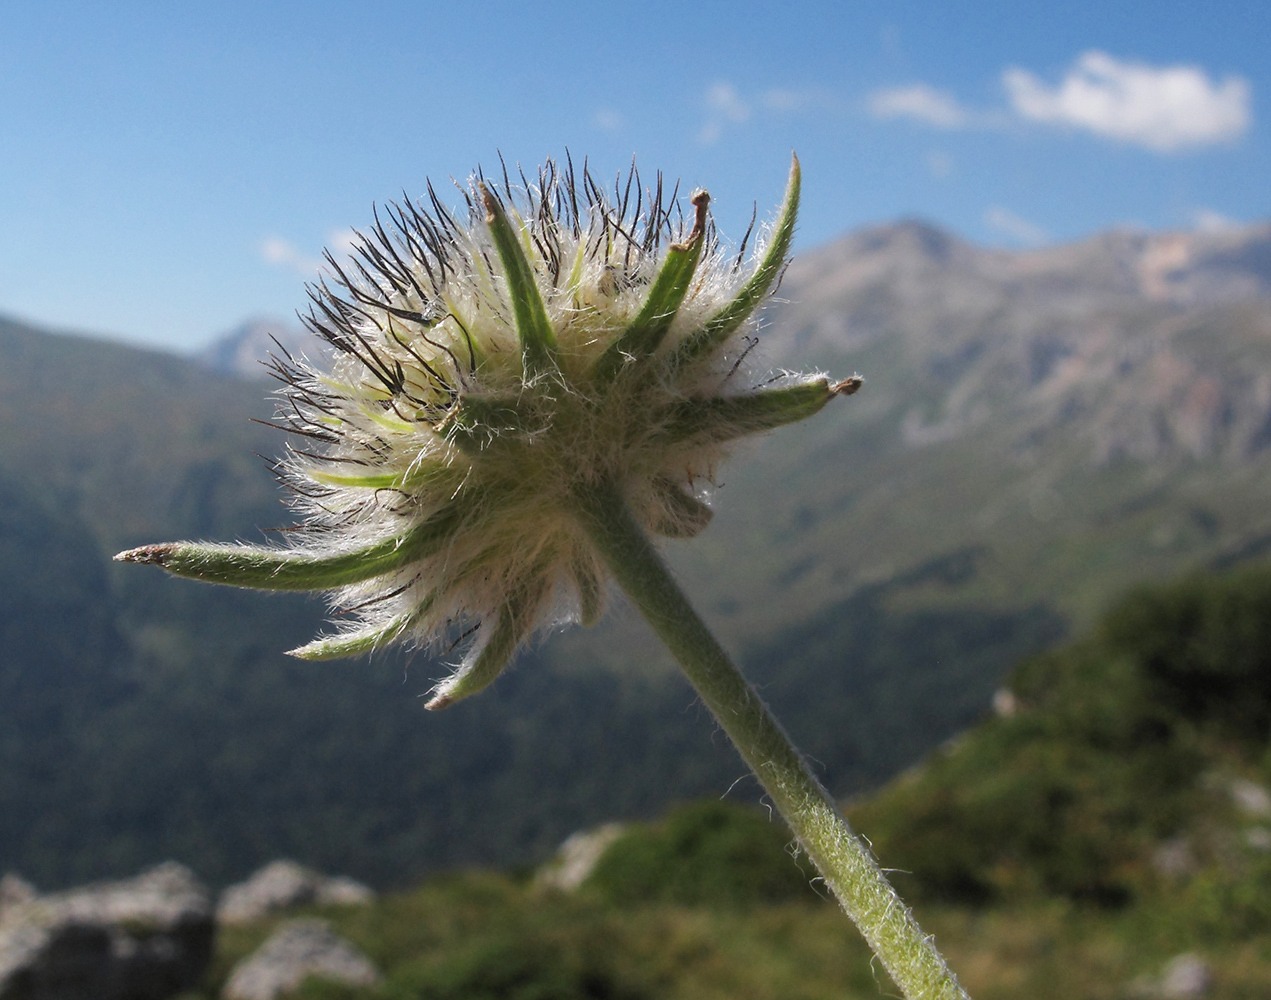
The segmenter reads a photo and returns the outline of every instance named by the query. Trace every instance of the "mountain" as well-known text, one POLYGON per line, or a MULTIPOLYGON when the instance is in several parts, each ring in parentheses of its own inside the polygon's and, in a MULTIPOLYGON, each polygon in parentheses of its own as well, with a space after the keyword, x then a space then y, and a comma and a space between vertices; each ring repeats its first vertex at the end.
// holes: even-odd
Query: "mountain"
MULTIPOLYGON (((667 549, 690 594, 839 794, 876 786, 982 716, 1011 664, 1088 624, 1107 599, 1134 582, 1198 566, 1234 564, 1270 551, 1271 226, 1220 235, 1110 233, 1078 245, 1017 254, 979 249, 917 222, 858 233, 792 262, 754 354, 775 365, 863 373, 865 388, 811 420, 754 444, 723 470, 713 524, 699 539, 667 549)), ((0 528, 0 593, 31 597, 0 603, 0 685, 0 732, 24 734, 0 743, 0 814, 0 863, 46 886, 132 871, 171 855, 219 883, 281 854, 387 885, 455 864, 531 861, 583 824, 656 813, 666 801, 725 791, 743 771, 642 624, 622 603, 597 630, 570 630, 542 641, 490 692, 438 715, 423 713, 418 698, 445 666, 403 653, 322 665, 298 664, 280 654, 314 632, 322 609, 315 600, 212 588, 106 562, 113 551, 144 542, 186 537, 255 539, 288 521, 262 456, 279 453, 279 434, 247 418, 270 415, 260 382, 207 371, 210 357, 255 360, 249 331, 196 361, 0 322, 0 482, 12 498, 0 528)))
POLYGON ((979 567, 960 597, 1009 604, 1046 600, 1083 624, 1124 586, 1192 562, 1231 561, 1271 548, 1271 512, 1265 504, 1271 431, 1271 224, 1222 235, 1109 233, 1077 245, 1018 254, 975 248, 929 226, 910 222, 860 233, 792 262, 759 348, 775 363, 865 375, 863 391, 789 435, 764 442, 761 460, 729 472, 717 527, 695 554, 711 557, 697 577, 721 573, 728 551, 714 541, 744 536, 774 571, 756 582, 784 581, 779 599, 734 595, 747 610, 746 634, 764 634, 802 608, 823 606, 942 554, 975 551, 979 567), (765 490, 764 481, 783 483, 791 500, 733 506, 731 494, 765 490))
POLYGON ((316 355, 323 350, 323 344, 296 321, 267 316, 251 318, 227 333, 217 338, 193 356, 196 360, 215 371, 250 379, 259 379, 267 376, 264 364, 272 354, 316 355))
POLYGON ((921 364, 922 400, 911 400, 902 427, 909 446, 940 443, 1004 424, 1013 424, 1012 449, 1019 454, 1064 430, 1075 425, 1098 465, 1124 458, 1151 460, 1224 454, 1239 459, 1271 445, 1271 376, 1264 367, 1240 370, 1241 361, 1265 362, 1269 334, 1266 304, 1271 297, 1271 224, 1225 234, 1108 234, 1082 244, 1026 253, 990 252, 967 246, 929 227, 911 223, 859 235, 793 264, 786 285, 790 305, 776 315, 782 352, 852 357, 884 341, 921 364))

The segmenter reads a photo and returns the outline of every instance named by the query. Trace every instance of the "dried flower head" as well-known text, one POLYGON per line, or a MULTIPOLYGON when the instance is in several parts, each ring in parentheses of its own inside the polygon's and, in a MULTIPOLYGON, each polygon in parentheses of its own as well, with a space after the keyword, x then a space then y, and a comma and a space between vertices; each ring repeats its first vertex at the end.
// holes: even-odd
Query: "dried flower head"
POLYGON ((616 489, 646 532, 684 538, 700 532, 712 516, 701 495, 731 441, 812 415, 835 395, 856 391, 858 377, 833 385, 826 377, 781 375, 754 389, 742 366, 749 340, 741 334, 786 264, 796 216, 800 176, 795 159, 780 216, 753 259, 724 253, 709 217, 707 192, 695 192, 686 218, 673 194, 644 190, 633 170, 612 201, 590 175, 546 164, 534 182, 492 184, 478 172, 467 192, 467 220, 457 220, 428 187, 428 208, 405 199, 357 239, 350 264, 326 256, 333 280, 313 286, 307 325, 330 345, 329 364, 287 357, 272 362, 282 387, 277 422, 300 439, 278 468, 303 523, 284 546, 171 543, 131 549, 115 559, 159 565, 176 574, 247 587, 326 591, 346 626, 291 652, 309 660, 354 655, 402 640, 424 644, 458 632, 474 636, 462 665, 435 689, 429 707, 442 707, 491 683, 528 635, 541 624, 570 619, 592 624, 601 613, 608 575, 580 523, 580 499, 596 489, 616 489))

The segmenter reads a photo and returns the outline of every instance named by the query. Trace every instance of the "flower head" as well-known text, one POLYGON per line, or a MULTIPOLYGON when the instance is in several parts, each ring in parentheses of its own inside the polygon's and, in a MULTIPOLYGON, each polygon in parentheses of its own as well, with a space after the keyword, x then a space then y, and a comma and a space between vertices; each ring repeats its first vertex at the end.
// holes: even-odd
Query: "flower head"
POLYGON ((588 625, 600 617, 607 574, 580 522, 580 499, 597 489, 617 490, 646 532, 684 538, 703 530, 712 515, 701 494, 732 440, 812 415, 835 395, 854 392, 861 380, 783 375, 752 389, 742 366, 750 342, 742 333, 786 264, 797 211, 800 175, 795 159, 782 209, 764 245, 747 264, 744 250, 726 257, 710 221, 706 192, 694 193, 687 217, 673 195, 643 189, 634 170, 612 201, 590 175, 546 164, 533 183, 495 185, 478 173, 465 193, 468 217, 461 222, 428 187, 429 206, 404 200, 357 240, 348 265, 326 257, 333 278, 312 288, 307 325, 327 342, 329 358, 322 365, 288 356, 272 361, 281 382, 278 423, 298 438, 278 468, 302 522, 284 547, 173 542, 130 550, 115 559, 160 565, 176 574, 247 587, 327 591, 345 626, 291 652, 317 660, 363 653, 400 641, 424 644, 458 632, 473 636, 463 664, 434 690, 429 707, 442 707, 491 683, 524 640, 541 624, 572 618, 588 625))

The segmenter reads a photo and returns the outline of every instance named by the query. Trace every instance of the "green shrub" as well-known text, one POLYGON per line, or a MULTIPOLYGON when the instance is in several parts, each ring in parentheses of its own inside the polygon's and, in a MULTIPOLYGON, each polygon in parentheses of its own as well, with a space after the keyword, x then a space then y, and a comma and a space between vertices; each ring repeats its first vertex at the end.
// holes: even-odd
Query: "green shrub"
POLYGON ((754 809, 708 799, 677 806, 659 823, 631 828, 607 849, 585 885, 615 904, 660 901, 690 905, 739 906, 813 898, 809 886, 810 871, 800 867, 789 849, 790 836, 783 824, 754 809))
MULTIPOLYGON (((1090 638, 1021 664, 1009 682, 1019 708, 1011 718, 991 719, 909 777, 853 810, 853 821, 872 841, 884 865, 902 870, 898 887, 922 897, 973 904, 1045 894, 1110 905, 1127 903, 1147 877, 1150 851, 1162 840, 1183 831, 1199 815, 1199 778, 1217 751, 1256 760, 1266 753, 1271 722, 1271 568, 1261 567, 1222 577, 1196 576, 1176 584, 1139 590, 1117 603, 1090 638)), ((1205 898, 1220 899, 1250 926, 1263 926, 1262 896, 1245 882, 1219 882, 1205 898)))
POLYGON ((1271 727, 1271 570, 1261 567, 1224 577, 1195 576, 1170 586, 1140 590, 1122 601, 1105 619, 1101 635, 1109 649, 1131 658, 1152 687, 1154 697, 1185 718, 1234 737, 1265 743, 1271 727))
POLYGON ((465 947, 411 964, 395 973, 381 993, 386 1000, 643 1000, 648 994, 623 982, 607 964, 606 955, 590 949, 579 951, 524 933, 483 938, 465 947))

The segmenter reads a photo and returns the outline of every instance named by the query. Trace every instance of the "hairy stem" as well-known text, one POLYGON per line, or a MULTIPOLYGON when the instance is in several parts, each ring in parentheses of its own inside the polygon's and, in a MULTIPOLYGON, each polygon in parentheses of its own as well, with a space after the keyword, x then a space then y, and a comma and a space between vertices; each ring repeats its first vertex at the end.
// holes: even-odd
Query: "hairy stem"
POLYGON ((775 718, 699 618, 630 511, 617 486, 605 484, 578 494, 582 523, 616 579, 678 661, 692 684, 755 774, 834 894, 908 1000, 969 1000, 930 938, 925 935, 775 718))

